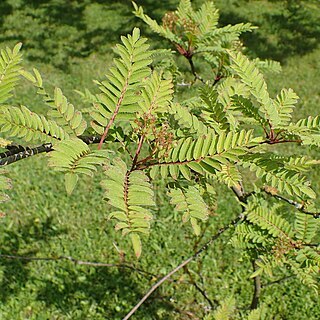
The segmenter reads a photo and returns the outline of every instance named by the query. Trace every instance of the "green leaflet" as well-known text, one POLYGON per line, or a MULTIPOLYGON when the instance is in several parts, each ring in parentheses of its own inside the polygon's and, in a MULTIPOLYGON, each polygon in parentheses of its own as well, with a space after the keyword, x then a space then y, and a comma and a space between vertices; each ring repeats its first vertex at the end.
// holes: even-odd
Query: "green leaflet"
POLYGON ((319 229, 319 223, 317 219, 316 221, 313 217, 302 212, 297 212, 295 215, 295 225, 294 225, 296 233, 296 237, 301 240, 307 243, 310 243, 316 234, 318 227, 319 229))
POLYGON ((67 173, 65 176, 65 182, 66 190, 68 195, 71 195, 77 183, 78 179, 78 175, 73 173, 67 173))
POLYGON ((234 297, 232 296, 230 296, 223 300, 221 304, 214 312, 213 315, 213 319, 216 320, 225 320, 232 319, 233 315, 235 314, 236 306, 235 307, 236 302, 234 297))
POLYGON ((172 90, 173 85, 170 80, 162 80, 160 75, 155 71, 147 80, 141 94, 142 98, 143 99, 139 99, 139 105, 143 113, 152 114, 156 112, 167 112, 169 104, 172 99, 173 89, 172 90))
POLYGON ((81 135, 87 127, 87 123, 83 118, 82 113, 78 110, 76 110, 72 104, 68 102, 67 98, 63 94, 61 88, 55 88, 54 92, 54 96, 52 99, 46 91, 43 86, 43 82, 40 74, 37 69, 33 69, 33 74, 24 70, 20 71, 20 74, 30 81, 38 89, 37 93, 41 96, 46 104, 51 108, 47 114, 48 118, 53 119, 68 135, 73 137, 81 135))
POLYGON ((180 42, 179 38, 173 34, 170 30, 161 26, 159 26, 157 22, 146 15, 145 15, 142 7, 138 7, 138 5, 134 2, 132 2, 133 5, 135 10, 134 13, 135 15, 141 19, 150 26, 153 31, 171 40, 171 41, 175 41, 178 43, 180 42))
POLYGON ((190 148, 192 151, 192 153, 190 153, 189 157, 190 161, 192 159, 199 159, 201 158, 203 142, 204 142, 204 138, 205 137, 201 136, 196 140, 194 141, 192 147, 190 148))
POLYGON ((192 143, 192 139, 193 138, 189 137, 186 139, 180 139, 181 143, 179 141, 178 145, 181 144, 181 146, 180 148, 174 148, 177 150, 178 156, 178 160, 181 162, 185 160, 186 160, 187 152, 191 147, 192 143))
POLYGON ((241 79, 249 88, 251 94, 257 100, 260 105, 259 110, 264 116, 265 120, 267 120, 271 123, 273 127, 281 126, 284 109, 282 109, 281 114, 279 109, 269 95, 265 81, 262 74, 259 71, 254 62, 249 61, 249 59, 239 52, 236 54, 230 51, 229 53, 231 57, 232 61, 231 67, 241 79))
POLYGON ((22 56, 19 52, 23 43, 18 43, 12 50, 8 48, 0 50, 0 104, 5 103, 12 95, 12 93, 19 80, 20 71, 21 67, 20 65, 22 56))
POLYGON ((185 165, 181 165, 180 164, 179 169, 182 175, 186 180, 190 181, 191 179, 191 173, 189 168, 185 165))
POLYGON ((203 134, 207 133, 208 129, 209 129, 197 116, 193 115, 187 107, 181 106, 181 105, 177 103, 173 103, 170 107, 170 114, 173 114, 174 117, 176 121, 177 121, 180 128, 187 129, 189 133, 203 133, 203 134))
POLYGON ((218 135, 211 131, 207 134, 201 135, 196 139, 192 139, 191 137, 183 138, 176 142, 176 146, 171 151, 169 155, 165 160, 168 162, 175 162, 179 160, 181 162, 189 162, 193 160, 200 160, 209 157, 213 157, 218 155, 223 156, 226 154, 226 158, 230 155, 232 158, 238 154, 242 154, 241 149, 245 153, 246 144, 248 146, 252 138, 252 130, 247 131, 242 129, 240 132, 231 132, 227 133, 223 131, 218 135))
POLYGON ((270 242, 269 240, 270 238, 269 234, 265 232, 258 227, 254 225, 246 223, 241 223, 236 227, 235 232, 231 240, 232 245, 236 247, 244 249, 248 248, 256 248, 258 244, 259 245, 266 245, 270 242))
POLYGON ((171 199, 171 204, 175 205, 175 210, 179 212, 183 213, 183 222, 190 220, 191 225, 195 234, 199 235, 201 230, 198 224, 198 219, 203 221, 207 219, 209 213, 208 208, 206 204, 200 194, 199 190, 196 187, 190 186, 186 189, 170 189, 168 193, 171 199))
POLYGON ((141 240, 139 235, 135 233, 131 233, 130 236, 132 243, 135 254, 138 259, 141 256, 142 248, 141 240))
POLYGON ((292 89, 282 89, 280 93, 276 98, 274 103, 279 111, 279 115, 281 119, 280 124, 279 126, 285 128, 290 122, 292 117, 292 113, 296 103, 297 103, 299 98, 296 94, 292 89))
POLYGON ((114 159, 112 164, 108 164, 105 168, 106 179, 105 179, 100 183, 105 190, 105 196, 108 201, 108 203, 118 209, 109 215, 109 219, 117 219, 116 230, 121 230, 123 235, 130 234, 131 239, 136 256, 139 257, 141 253, 141 241, 138 233, 148 234, 150 227, 150 221, 152 218, 152 213, 148 207, 155 206, 154 197, 154 193, 147 175, 142 171, 137 170, 132 172, 128 170, 126 163, 119 158, 114 159))
POLYGON ((266 120, 260 114, 258 108, 256 108, 250 100, 241 96, 236 95, 232 97, 232 103, 235 107, 235 110, 240 110, 243 115, 255 120, 256 121, 262 125, 266 125, 266 120))
POLYGON ((56 88, 54 94, 54 103, 50 105, 54 110, 58 111, 52 116, 59 121, 60 119, 61 126, 68 128, 66 132, 72 133, 73 136, 78 136, 82 134, 85 130, 87 126, 87 122, 83 119, 81 111, 75 110, 73 105, 68 102, 66 97, 63 94, 60 88, 56 88))
POLYGON ((188 167, 194 171, 200 174, 203 174, 204 172, 202 167, 199 163, 195 162, 191 162, 187 164, 188 167))
POLYGON ((221 166, 220 170, 216 173, 217 178, 218 176, 219 181, 223 182, 229 187, 238 186, 241 181, 242 181, 242 177, 236 166, 232 164, 227 164, 229 165, 221 165, 221 166))
POLYGON ((312 146, 313 145, 319 147, 320 145, 320 117, 318 116, 314 117, 310 116, 304 119, 301 119, 295 123, 290 123, 286 128, 286 130, 291 137, 293 136, 296 139, 301 139, 301 143, 304 145, 308 145, 312 146))
POLYGON ((301 173, 286 167, 286 166, 282 159, 278 159, 272 155, 267 153, 257 153, 255 154, 248 154, 242 157, 241 158, 241 165, 246 168, 248 168, 252 171, 254 171, 257 177, 262 180, 262 182, 267 184, 279 190, 279 192, 286 192, 290 195, 296 195, 301 197, 304 195, 310 198, 315 198, 316 194, 309 185, 309 183, 306 179, 301 173))
POLYGON ((216 172, 221 170, 221 164, 217 161, 213 159, 209 158, 206 158, 199 163, 204 170, 211 174, 216 174, 216 172))
POLYGON ((27 141, 56 142, 54 141, 68 139, 69 137, 68 133, 53 120, 47 120, 44 116, 40 116, 35 113, 30 111, 27 107, 23 106, 19 107, 12 107, 2 106, 0 109, 0 131, 5 132, 9 136, 22 138, 27 141))
POLYGON ((101 165, 106 162, 110 151, 100 150, 91 150, 82 140, 75 138, 71 139, 62 141, 54 145, 54 151, 50 153, 49 165, 53 167, 55 170, 60 171, 66 173, 65 180, 66 189, 68 194, 71 194, 75 187, 78 180, 78 175, 81 174, 92 176, 97 169, 96 167, 101 165))
POLYGON ((101 92, 98 96, 98 103, 94 104, 93 108, 90 114, 93 119, 92 126, 98 134, 102 134, 110 121, 110 126, 114 121, 127 120, 134 120, 138 112, 145 109, 156 107, 156 105, 153 106, 153 101, 149 94, 148 88, 153 88, 154 82, 159 81, 159 95, 157 103, 159 108, 165 104, 169 97, 161 96, 164 85, 169 95, 172 93, 170 85, 158 79, 156 74, 147 80, 146 87, 143 83, 145 78, 149 77, 150 73, 150 68, 148 67, 152 61, 151 57, 152 53, 149 49, 149 45, 145 44, 146 39, 140 37, 140 30, 136 27, 131 35, 125 37, 121 37, 122 44, 117 45, 116 53, 120 56, 114 60, 114 66, 110 68, 106 76, 106 80, 101 82, 96 82, 101 92), (142 97, 147 97, 152 100, 149 107, 143 101, 142 97))
POLYGON ((265 208, 257 206, 258 207, 248 208, 246 215, 249 221, 257 225, 263 229, 266 229, 272 236, 287 239, 291 239, 294 234, 291 226, 286 220, 265 208))

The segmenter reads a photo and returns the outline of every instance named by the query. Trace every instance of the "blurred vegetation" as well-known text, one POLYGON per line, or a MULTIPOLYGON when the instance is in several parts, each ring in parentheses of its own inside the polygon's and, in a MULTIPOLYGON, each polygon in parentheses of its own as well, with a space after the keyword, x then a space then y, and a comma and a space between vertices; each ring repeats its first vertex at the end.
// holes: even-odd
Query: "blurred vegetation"
MULTIPOLYGON (((14 44, 21 41, 24 45, 25 57, 32 61, 37 61, 50 64, 63 69, 68 68, 73 58, 80 58, 87 57, 93 53, 110 53, 112 47, 118 40, 120 35, 130 32, 137 20, 132 13, 131 3, 127 0, 110 0, 106 1, 96 0, 75 0, 71 1, 57 0, 46 1, 36 0, 2 0, 0 6, 1 15, 0 22, 1 28, 0 43, 8 42, 14 44)), ((148 0, 140 2, 150 9, 156 16, 174 8, 177 1, 156 2, 148 0)))
MULTIPOLYGON (((10 175, 15 185, 10 194, 12 200, 2 207, 8 215, 0 220, 0 254, 47 257, 70 256, 83 260, 117 263, 123 260, 133 265, 159 276, 168 272, 185 257, 191 255, 199 244, 172 214, 168 199, 158 196, 157 200, 162 206, 141 259, 137 262, 130 252, 123 254, 125 244, 112 230, 113 226, 105 220, 108 209, 102 198, 103 193, 96 180, 84 179, 75 194, 70 198, 65 193, 62 177, 46 170, 46 165, 41 156, 37 159, 27 159, 10 167, 10 175)), ((23 41, 24 64, 35 66, 42 72, 46 85, 49 89, 55 86, 63 87, 66 94, 80 106, 85 105, 72 89, 91 88, 92 79, 101 78, 112 61, 112 46, 117 43, 120 35, 131 31, 134 25, 141 27, 144 35, 151 37, 150 31, 132 14, 131 1, 75 0, 1 0, 0 5, 0 43, 4 46, 23 41)), ((81 266, 77 266, 67 261, 52 262, 0 259, 0 319, 120 319, 143 295, 154 282, 155 278, 124 269, 81 266)), ((250 21, 260 28, 243 39, 249 53, 252 57, 269 58, 281 61, 283 65, 283 72, 268 79, 270 87, 274 91, 283 86, 292 87, 300 96, 300 108, 296 113, 299 118, 318 113, 320 100, 320 63, 319 59, 320 17, 319 1, 305 0, 215 0, 221 11, 221 25, 250 21)), ((229 240, 227 234, 197 262, 192 263, 189 267, 192 274, 201 274, 201 279, 197 279, 217 307, 227 297, 234 296, 238 310, 244 317, 252 297, 252 284, 246 277, 251 262, 238 261, 239 257, 232 247, 224 245, 229 240)), ((210 319, 210 306, 196 288, 190 284, 187 274, 175 275, 174 282, 168 282, 155 293, 138 311, 133 319, 203 319, 207 314, 210 319)), ((320 308, 317 296, 291 277, 282 282, 265 286, 261 300, 265 315, 263 319, 320 319, 320 308)), ((233 208, 235 200, 230 193, 222 192, 216 195, 219 200, 216 214, 209 219, 202 241, 206 240, 222 225, 235 215, 233 208)), ((158 20, 167 11, 173 10, 179 1, 172 0, 164 1, 143 0, 136 3, 145 7, 148 14, 158 20)), ((39 112, 43 106, 35 97, 33 90, 28 84, 22 83, 14 101, 24 104, 39 112)), ((319 172, 314 172, 311 178, 316 184, 315 189, 320 189, 319 172)), ((161 43, 157 37, 152 36, 153 46, 168 47, 168 43, 161 43)), ((274 274, 274 280, 285 278, 286 274, 274 274)), ((183 96, 189 96, 188 88, 180 89, 183 96)), ((199 0, 195 4, 200 5, 203 1, 199 0)), ((164 187, 159 183, 159 190, 164 187)))
MULTIPOLYGON (((0 43, 12 43, 23 42, 25 50, 25 56, 32 61, 38 61, 50 64, 65 70, 75 57, 81 58, 86 57, 93 53, 110 53, 110 49, 117 41, 120 34, 127 34, 135 25, 143 28, 147 36, 151 31, 133 16, 130 1, 126 0, 110 0, 106 1, 98 0, 74 0, 70 1, 58 0, 2 0, 0 4, 0 22, 1 30, 0 43)), ((310 52, 318 46, 320 34, 320 17, 319 0, 272 0, 268 1, 252 0, 217 0, 216 4, 221 10, 221 24, 234 24, 250 20, 250 21, 261 28, 252 35, 250 34, 244 37, 244 41, 253 53, 260 58, 270 58, 280 61, 285 60, 288 56, 310 52)), ((173 10, 180 1, 174 0, 162 1, 142 0, 136 3, 145 7, 152 17, 159 20, 165 12, 173 10)), ((199 5, 204 1, 196 0, 194 4, 199 5)))
POLYGON ((316 0, 272 0, 268 1, 246 0, 227 0, 225 1, 216 1, 221 4, 221 22, 225 24, 242 22, 249 19, 249 21, 260 28, 252 34, 244 36, 244 40, 251 53, 260 58, 267 58, 276 60, 284 63, 289 57, 297 55, 304 55, 319 47, 320 29, 320 3, 316 0))

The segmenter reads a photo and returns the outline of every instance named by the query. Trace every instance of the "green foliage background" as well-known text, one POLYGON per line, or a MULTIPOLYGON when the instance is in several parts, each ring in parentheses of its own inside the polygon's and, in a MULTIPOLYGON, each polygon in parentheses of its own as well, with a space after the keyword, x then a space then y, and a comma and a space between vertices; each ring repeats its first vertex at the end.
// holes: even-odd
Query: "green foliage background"
MULTIPOLYGON (((134 25, 141 27, 143 35, 152 37, 154 46, 159 46, 159 38, 150 35, 150 31, 133 16, 130 1, 97 1, 83 0, 67 1, 5 0, 0 2, 0 42, 3 46, 23 42, 25 66, 36 66, 42 73, 48 90, 55 86, 61 87, 78 108, 86 106, 72 89, 92 88, 92 78, 101 79, 112 60, 112 47, 119 39, 120 34, 129 33, 134 25)), ((47 170, 45 162, 39 157, 15 163, 10 169, 14 187, 10 195, 12 200, 2 207, 8 215, 0 220, 0 253, 7 254, 49 256, 70 256, 83 260, 112 262, 116 263, 123 259, 122 250, 128 247, 113 231, 112 226, 106 219, 108 209, 102 198, 103 192, 96 180, 82 179, 79 187, 70 198, 64 191, 63 177, 47 170)), ((60 262, 0 260, 0 319, 121 319, 155 281, 154 277, 114 268, 96 268, 74 265, 68 261, 60 262)), ((318 40, 320 35, 320 8, 316 1, 271 1, 219 0, 215 2, 221 10, 221 24, 251 22, 261 28, 244 38, 250 56, 280 60, 283 65, 283 73, 268 78, 269 85, 272 90, 284 86, 293 88, 300 96, 300 108, 296 114, 298 118, 319 113, 320 91, 320 69, 318 40)), ((230 296, 235 296, 240 319, 244 316, 251 301, 252 287, 247 270, 251 268, 250 261, 239 261, 237 253, 231 246, 224 246, 229 239, 226 235, 197 262, 190 264, 190 270, 201 271, 203 284, 209 296, 217 305, 230 296)), ((160 195, 163 186, 159 183, 157 200, 162 206, 141 259, 137 262, 129 249, 125 254, 125 260, 156 275, 162 275, 169 271, 185 257, 191 255, 198 242, 173 214, 168 199, 160 195)), ((195 288, 187 282, 188 276, 176 275, 174 282, 167 283, 147 301, 134 317, 138 319, 188 319, 188 312, 201 319, 209 312, 207 303, 195 288)), ((317 295, 290 277, 283 282, 266 286, 263 290, 262 302, 265 313, 264 319, 319 319, 320 313, 317 295)), ((209 219, 203 241, 234 216, 235 199, 226 189, 216 196, 219 200, 216 215, 209 219)), ((29 84, 24 82, 13 101, 18 101, 38 112, 44 111, 29 84)), ((174 9, 178 1, 150 1, 137 1, 153 17, 159 19, 165 11, 174 9)), ((315 189, 320 190, 319 172, 314 171, 311 178, 315 183, 315 189)), ((192 95, 189 90, 181 90, 180 94, 184 96, 192 95)), ((283 273, 275 274, 274 280, 285 277, 283 273)), ((198 6, 203 1, 193 1, 198 6)))

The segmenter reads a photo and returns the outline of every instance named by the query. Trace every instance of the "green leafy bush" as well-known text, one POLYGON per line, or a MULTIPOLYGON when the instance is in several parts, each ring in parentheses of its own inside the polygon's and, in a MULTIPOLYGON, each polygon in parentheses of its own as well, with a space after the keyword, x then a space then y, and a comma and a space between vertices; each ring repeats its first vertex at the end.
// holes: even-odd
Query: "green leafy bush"
MULTIPOLYGON (((319 116, 292 121, 292 114, 299 97, 292 89, 283 89, 274 97, 269 93, 262 71, 268 65, 258 60, 251 61, 244 55, 239 37, 240 33, 252 29, 250 25, 243 24, 218 28, 218 13, 212 3, 206 3, 197 11, 192 8, 190 1, 183 0, 175 13, 168 14, 160 25, 145 15, 141 7, 135 6, 135 14, 149 24, 153 30, 169 40, 177 51, 187 59, 199 91, 190 100, 174 100, 175 84, 166 64, 154 65, 155 57, 169 52, 151 50, 137 27, 117 45, 114 63, 103 80, 95 81, 97 88, 94 93, 87 90, 80 95, 92 104, 84 110, 77 110, 67 99, 60 88, 55 89, 52 96, 45 90, 40 73, 35 69, 31 72, 21 69, 20 45, 1 51, 0 114, 0 131, 6 139, 11 137, 20 145, 2 143, 7 150, 2 153, 0 164, 5 165, 41 152, 49 152, 49 167, 64 173, 67 194, 76 192, 79 181, 85 176, 92 176, 102 168, 104 175, 100 182, 106 199, 111 208, 108 218, 115 221, 115 229, 130 239, 136 256, 141 257, 143 241, 147 244, 155 213, 160 212, 162 204, 154 198, 160 181, 165 184, 171 203, 173 214, 180 215, 183 222, 190 223, 195 235, 200 236, 202 224, 212 216, 217 202, 216 190, 223 184, 236 196, 238 208, 234 210, 234 221, 225 222, 221 232, 232 226, 231 244, 255 265, 251 278, 271 277, 273 272, 289 269, 301 282, 316 290, 320 263, 317 239, 319 214, 315 208, 316 195, 306 173, 318 162, 300 153, 296 155, 281 154, 275 145, 291 144, 319 148, 319 116), (21 74, 35 86, 37 93, 49 108, 47 115, 36 114, 27 107, 6 104, 19 80, 21 74), (212 70, 212 79, 204 80, 195 69, 193 57, 199 53, 212 70), (21 146, 22 141, 33 144, 45 143, 39 146, 21 146)), ((213 314, 218 319, 222 310, 233 303, 231 298, 213 314)), ((3 177, 2 189, 9 188, 8 180, 3 177)))

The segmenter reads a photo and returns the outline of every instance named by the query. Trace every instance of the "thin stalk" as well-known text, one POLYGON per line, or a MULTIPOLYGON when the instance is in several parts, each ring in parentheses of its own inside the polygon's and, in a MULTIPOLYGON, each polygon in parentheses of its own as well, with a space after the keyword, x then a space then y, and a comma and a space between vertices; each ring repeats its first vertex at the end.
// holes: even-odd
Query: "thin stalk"
POLYGON ((122 269, 129 269, 134 271, 137 272, 148 275, 152 277, 156 277, 158 276, 154 274, 136 267, 126 264, 117 264, 98 262, 86 261, 77 259, 70 256, 48 257, 40 257, 22 256, 12 255, 0 254, 0 259, 22 260, 25 261, 50 261, 55 262, 63 260, 66 260, 72 262, 77 265, 81 265, 97 267, 112 267, 122 269))
MULTIPOLYGON (((254 292, 251 304, 250 309, 253 310, 257 309, 259 305, 259 301, 261 292, 261 279, 260 275, 258 275, 253 278, 254 284, 254 292)), ((254 272, 255 271, 257 270, 257 266, 255 261, 253 259, 252 264, 254 272)))
POLYGON ((218 230, 218 232, 206 243, 193 255, 187 259, 185 260, 151 287, 149 290, 142 298, 130 311, 123 319, 124 320, 128 320, 139 308, 157 288, 163 283, 168 280, 171 276, 184 267, 192 261, 196 259, 205 251, 209 248, 212 243, 216 240, 226 231, 230 228, 234 226, 243 218, 242 214, 241 214, 227 225, 218 230))

